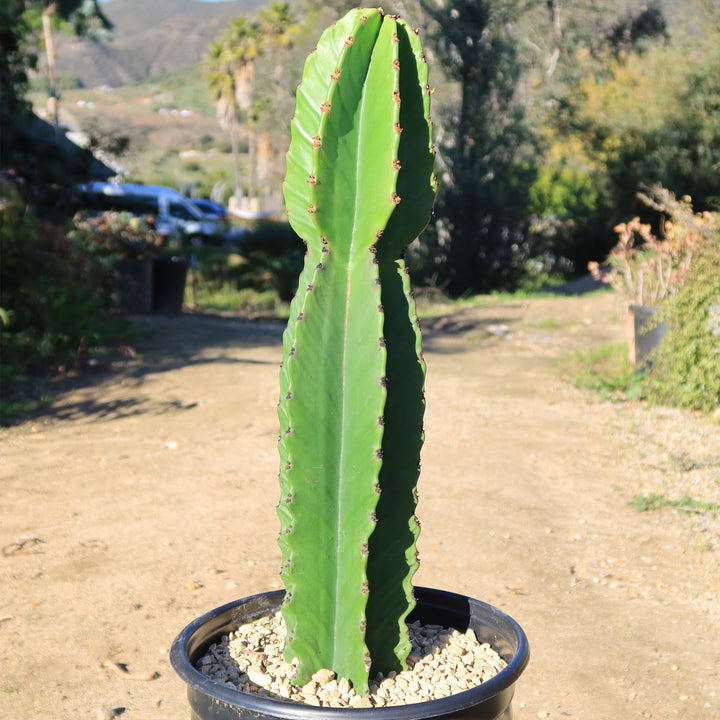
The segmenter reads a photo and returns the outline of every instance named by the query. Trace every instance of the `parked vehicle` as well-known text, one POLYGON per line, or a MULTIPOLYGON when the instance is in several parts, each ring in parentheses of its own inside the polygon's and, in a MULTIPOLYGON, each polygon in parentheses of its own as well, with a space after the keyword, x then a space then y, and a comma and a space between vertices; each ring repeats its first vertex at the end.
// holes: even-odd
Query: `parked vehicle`
POLYGON ((222 205, 211 200, 192 198, 190 201, 194 206, 200 210, 203 216, 214 219, 221 222, 228 222, 229 218, 226 208, 222 205))
POLYGON ((93 182, 78 185, 79 195, 78 204, 81 208, 93 211, 119 211, 146 218, 160 236, 173 236, 179 234, 191 244, 196 245, 213 242, 222 237, 227 225, 215 217, 204 213, 178 191, 167 187, 151 185, 93 182))
POLYGON ((238 228, 234 228, 231 224, 229 215, 227 209, 221 204, 208 199, 200 199, 192 198, 190 201, 192 205, 198 209, 206 220, 217 223, 218 227, 218 234, 214 239, 214 243, 226 245, 239 237, 243 233, 238 228))

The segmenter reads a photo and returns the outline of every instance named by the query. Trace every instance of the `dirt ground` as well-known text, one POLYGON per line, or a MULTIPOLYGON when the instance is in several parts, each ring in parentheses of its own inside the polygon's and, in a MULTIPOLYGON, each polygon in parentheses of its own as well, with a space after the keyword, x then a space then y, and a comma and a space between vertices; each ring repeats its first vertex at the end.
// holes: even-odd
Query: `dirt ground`
MULTIPOLYGON (((108 358, 91 373, 54 382, 52 404, 44 415, 0 433, 0 718, 10 720, 100 720, 118 715, 125 720, 179 720, 190 717, 184 687, 167 662, 173 637, 193 618, 231 599, 278 587, 276 402, 282 326, 238 319, 185 313, 179 317, 138 317, 145 334, 134 346, 137 356, 108 358)), ((635 440, 620 410, 572 387, 559 368, 568 352, 622 339, 620 315, 611 294, 505 302, 426 322, 427 393, 426 437, 420 486, 421 566, 415 583, 466 593, 497 605, 521 622, 531 642, 531 663, 518 684, 513 704, 516 720, 535 718, 702 720, 720 719, 720 551, 715 543, 698 542, 698 529, 673 510, 638 513, 628 503, 643 481, 635 440)), ((691 431, 701 420, 687 412, 679 416, 691 431)))

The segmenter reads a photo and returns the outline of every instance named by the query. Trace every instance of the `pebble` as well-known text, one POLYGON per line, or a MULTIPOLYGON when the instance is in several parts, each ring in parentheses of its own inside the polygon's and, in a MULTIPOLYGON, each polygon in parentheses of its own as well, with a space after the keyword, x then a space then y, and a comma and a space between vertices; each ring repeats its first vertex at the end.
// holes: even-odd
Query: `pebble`
POLYGON ((253 683, 262 687, 268 687, 272 684, 272 679, 269 675, 249 669, 246 674, 249 680, 253 683))
POLYGON ((321 669, 312 675, 312 679, 317 683, 322 686, 326 685, 335 679, 335 673, 328 669, 321 669))
POLYGON ((213 681, 245 692, 320 707, 338 707, 367 708, 403 705, 442 698, 478 685, 494 676, 507 664, 487 643, 480 643, 471 629, 465 633, 435 625, 422 625, 418 622, 409 625, 412 649, 408 659, 408 670, 380 675, 370 682, 370 696, 357 695, 346 678, 337 678, 333 670, 321 669, 314 673, 311 680, 302 687, 291 685, 297 662, 289 663, 283 659, 283 648, 286 630, 282 615, 278 613, 241 626, 209 647, 207 653, 197 661, 196 668, 213 681))

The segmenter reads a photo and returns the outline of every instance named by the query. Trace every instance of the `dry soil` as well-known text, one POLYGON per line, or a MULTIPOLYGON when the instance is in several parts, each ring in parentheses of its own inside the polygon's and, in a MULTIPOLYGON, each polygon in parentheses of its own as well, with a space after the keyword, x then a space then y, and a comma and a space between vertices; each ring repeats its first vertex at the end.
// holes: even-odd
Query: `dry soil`
MULTIPOLYGON (((634 493, 671 487, 701 466, 710 495, 720 489, 720 425, 691 413, 652 411, 639 404, 614 405, 573 387, 561 370, 568 352, 622 339, 620 316, 611 293, 507 302, 426 320, 427 398, 426 439, 420 488, 421 566, 415 583, 466 593, 497 605, 518 619, 531 639, 531 663, 518 684, 514 704, 516 720, 535 718, 701 720, 720 718, 720 581, 717 524, 670 509, 640 513, 628 504, 634 493), (704 457, 694 464, 686 449, 670 447, 675 429, 704 457), (647 427, 656 418, 663 426, 664 446, 647 427), (674 467, 674 456, 691 460, 674 467)), ((41 416, 0 432, 0 718, 11 720, 95 720, 119 715, 125 720, 188 719, 185 689, 168 664, 168 647, 183 626, 206 610, 242 596, 278 587, 276 402, 282 326, 236 318, 185 313, 177 317, 136 318, 145 335, 134 344, 136 356, 108 357, 91 371, 51 383, 52 404, 41 416)))

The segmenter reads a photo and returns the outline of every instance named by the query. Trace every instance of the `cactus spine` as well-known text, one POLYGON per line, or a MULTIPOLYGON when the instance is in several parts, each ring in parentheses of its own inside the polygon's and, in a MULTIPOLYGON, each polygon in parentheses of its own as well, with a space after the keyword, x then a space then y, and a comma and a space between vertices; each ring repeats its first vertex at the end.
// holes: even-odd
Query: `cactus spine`
POLYGON ((327 667, 351 681, 357 692, 367 692, 369 674, 404 669, 410 647, 405 620, 413 605, 411 579, 417 567, 415 544, 420 528, 414 515, 422 433, 424 368, 419 329, 401 252, 427 225, 435 193, 427 66, 418 38, 403 20, 374 9, 355 9, 323 33, 315 51, 308 57, 297 95, 284 191, 290 223, 307 245, 306 259, 284 338, 280 405, 280 546, 283 554, 282 577, 287 591, 282 613, 288 627, 285 656, 299 659, 296 681, 304 684, 317 669, 327 667))

